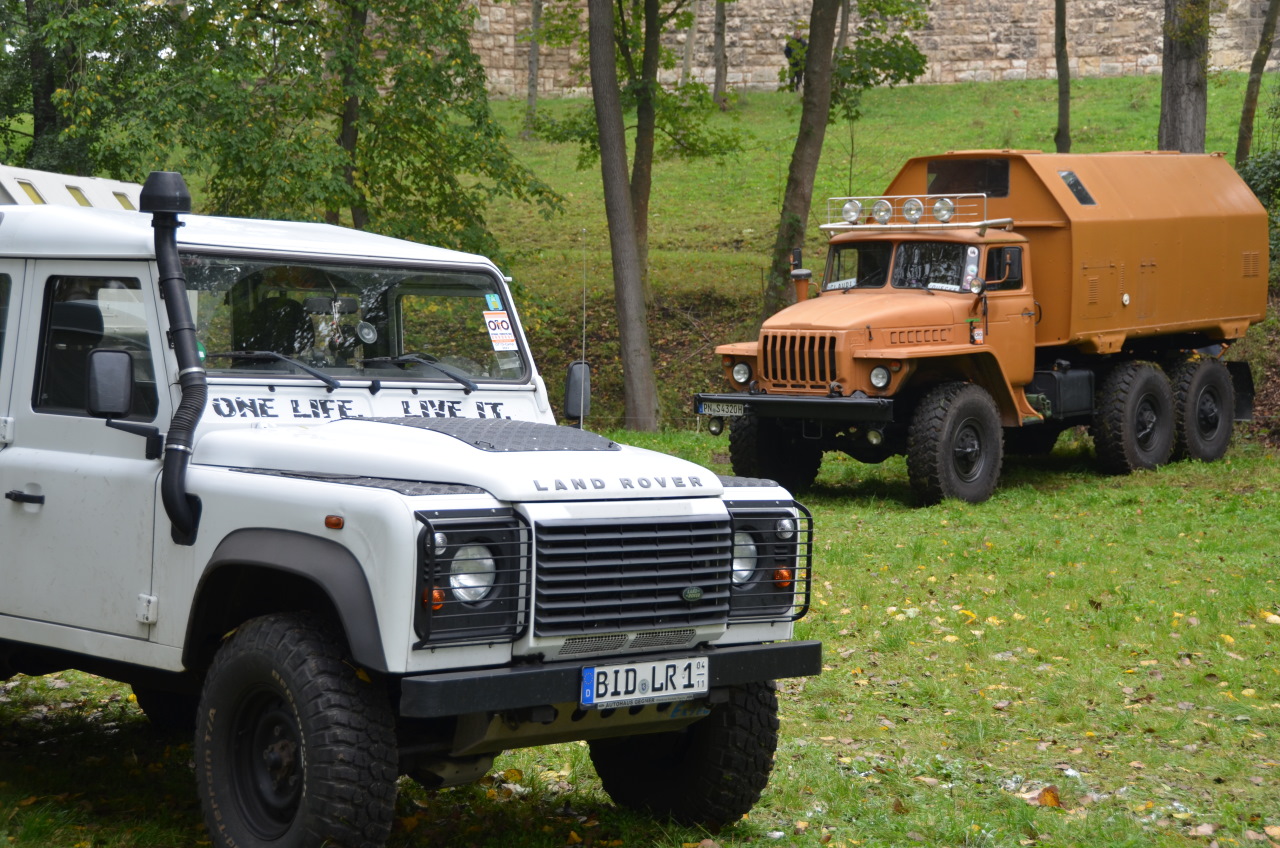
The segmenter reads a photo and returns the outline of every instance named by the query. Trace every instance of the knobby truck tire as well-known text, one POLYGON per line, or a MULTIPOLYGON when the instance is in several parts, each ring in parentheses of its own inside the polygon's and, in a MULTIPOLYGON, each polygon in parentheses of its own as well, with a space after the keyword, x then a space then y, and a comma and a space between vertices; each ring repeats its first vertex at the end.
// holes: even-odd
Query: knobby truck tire
POLYGON ((342 636, 313 614, 276 614, 254 619, 242 625, 218 651, 205 679, 195 739, 197 781, 206 822, 215 846, 290 848, 381 848, 392 826, 398 767, 394 723, 384 689, 359 678, 349 659, 342 636))
POLYGON ((1234 388, 1228 368, 1218 360, 1195 357, 1179 363, 1170 376, 1174 400, 1174 440, 1173 459, 1193 459, 1207 462, 1219 460, 1227 452, 1233 433, 1235 402, 1234 388))
POLYGON ((778 729, 776 687, 771 680, 731 688, 729 701, 714 706, 710 715, 680 731, 590 741, 590 755, 605 789, 616 804, 688 825, 702 826, 712 830, 737 821, 756 804, 767 783, 777 745, 778 729))
POLYGON ((822 451, 817 445, 786 429, 773 419, 763 419, 750 414, 730 419, 729 449, 731 464, 735 475, 773 480, 794 494, 809 488, 816 478, 822 461, 822 451))
POLYGON ((1150 363, 1131 360, 1116 366, 1104 378, 1097 398, 1092 428, 1099 465, 1105 473, 1125 474, 1144 469, 1153 469, 1168 462, 1172 453, 1174 438, 1174 407, 1173 394, 1168 380, 1160 369, 1150 363))
POLYGON ((1003 459, 1003 436, 999 412, 990 395, 976 383, 952 382, 936 386, 921 401, 914 412, 908 431, 907 467, 912 487, 923 504, 935 504, 946 498, 953 498, 979 504, 991 497, 998 483, 1003 459))

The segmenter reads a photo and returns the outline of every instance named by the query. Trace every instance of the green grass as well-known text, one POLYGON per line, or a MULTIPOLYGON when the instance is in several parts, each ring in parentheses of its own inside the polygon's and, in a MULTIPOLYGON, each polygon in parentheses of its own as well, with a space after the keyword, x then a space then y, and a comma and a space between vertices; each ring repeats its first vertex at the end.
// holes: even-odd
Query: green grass
MULTIPOLYGON (((815 515, 814 594, 798 635, 824 641, 824 675, 782 683, 782 739, 770 788, 749 818, 714 836, 615 810, 600 788, 582 745, 561 745, 506 755, 484 784, 431 793, 403 783, 391 845, 460 848, 604 846, 787 845, 1092 846, 1267 846, 1253 837, 1280 826, 1280 627, 1265 618, 1280 613, 1280 478, 1274 450, 1244 436, 1220 464, 1180 463, 1124 478, 1098 475, 1087 436, 1072 432, 1044 460, 1007 460, 1002 486, 988 503, 914 507, 901 459, 870 467, 830 453, 807 503, 815 515), (1029 804, 1051 785, 1062 807, 1029 804)), ((200 819, 189 740, 153 734, 122 687, 70 672, 0 683, 0 844, 64 848, 209 845, 200 819)), ((750 332, 798 107, 788 94, 749 94, 736 113, 754 137, 741 160, 722 165, 662 163, 654 191, 654 335, 669 430, 652 435, 609 431, 613 438, 680 455, 727 473, 726 439, 692 431, 688 394, 720 383, 710 348, 750 332)), ((524 313, 547 380, 554 385, 578 333, 577 307, 587 286, 600 427, 608 427, 620 384, 611 361, 611 285, 596 171, 575 171, 573 150, 512 140, 526 161, 570 199, 565 218, 550 224, 509 207, 495 221, 524 294, 524 313)), ((851 187, 847 133, 832 127, 816 196, 879 190, 907 155, 983 145, 1050 149, 1055 107, 1051 82, 873 91, 857 133, 851 187)), ((1153 147, 1160 93, 1154 78, 1076 82, 1077 150, 1153 147)), ((1215 77, 1211 88, 1210 149, 1232 149, 1242 76, 1215 77)), ((506 121, 518 126, 521 103, 498 104, 506 121)), ((1275 343, 1251 338, 1257 356, 1274 356, 1275 343)), ((808 256, 822 257, 815 225, 808 256)))

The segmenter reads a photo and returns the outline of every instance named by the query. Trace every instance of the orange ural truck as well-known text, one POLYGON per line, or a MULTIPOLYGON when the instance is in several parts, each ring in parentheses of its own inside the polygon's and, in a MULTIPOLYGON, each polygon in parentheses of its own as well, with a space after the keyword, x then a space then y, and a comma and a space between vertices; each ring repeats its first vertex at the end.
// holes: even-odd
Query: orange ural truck
POLYGON ((813 482, 825 451, 841 451, 868 464, 905 453, 912 487, 925 504, 951 497, 979 503, 994 493, 1005 453, 1047 453, 1065 427, 1089 425, 1102 469, 1113 474, 1153 468, 1179 456, 1214 461, 1227 450, 1235 419, 1250 417, 1254 388, 1246 365, 1222 361, 1225 348, 1265 315, 1268 268, 1268 215, 1222 156, 1168 153, 1046 154, 1023 151, 968 151, 911 159, 880 197, 838 198, 829 202, 830 246, 819 294, 809 298, 810 271, 793 270, 798 302, 764 321, 758 340, 717 347, 733 392, 696 395, 695 406, 718 434, 728 419, 734 474, 771 478, 794 490, 813 482))

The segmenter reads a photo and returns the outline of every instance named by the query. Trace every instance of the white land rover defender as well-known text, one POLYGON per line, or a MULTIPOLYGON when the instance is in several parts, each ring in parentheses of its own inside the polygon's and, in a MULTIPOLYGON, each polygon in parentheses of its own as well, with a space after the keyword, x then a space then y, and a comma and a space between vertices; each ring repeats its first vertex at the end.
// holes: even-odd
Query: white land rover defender
POLYGON ((190 196, 176 173, 154 173, 139 196, 106 191, 114 210, 93 207, 89 190, 60 206, 27 174, 0 210, 0 679, 73 667, 131 683, 143 710, 158 724, 194 726, 198 792, 216 846, 378 846, 390 831, 398 775, 440 787, 477 780, 503 749, 585 739, 604 786, 618 803, 690 823, 734 822, 757 801, 770 771, 778 727, 773 679, 820 673, 820 643, 789 640, 809 601, 810 515, 772 481, 722 477, 686 462, 555 423, 502 274, 487 259, 324 225, 189 216, 190 196))

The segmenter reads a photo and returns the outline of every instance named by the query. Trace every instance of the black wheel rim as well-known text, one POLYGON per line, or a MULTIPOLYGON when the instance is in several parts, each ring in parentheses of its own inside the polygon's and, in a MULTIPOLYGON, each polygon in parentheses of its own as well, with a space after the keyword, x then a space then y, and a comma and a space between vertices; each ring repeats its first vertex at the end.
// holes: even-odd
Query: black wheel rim
POLYGON ((303 789, 301 735, 296 714, 275 690, 262 689, 250 693, 242 700, 234 720, 232 740, 233 775, 244 821, 258 837, 267 840, 279 838, 290 828, 298 809, 303 789))
POLYGON ((958 428, 953 442, 952 453, 952 465, 958 478, 963 482, 970 483, 978 479, 981 475, 985 465, 985 454, 982 434, 978 423, 972 419, 966 419, 958 428))
POLYGON ((1221 400, 1215 390, 1207 387, 1199 396, 1196 406, 1196 419, 1199 435, 1206 440, 1211 440, 1217 435, 1222 421, 1221 400))
POLYGON ((1155 399, 1150 395, 1143 395, 1136 408, 1135 415, 1135 441, 1140 449, 1147 452, 1151 451, 1158 437, 1159 411, 1155 399))

